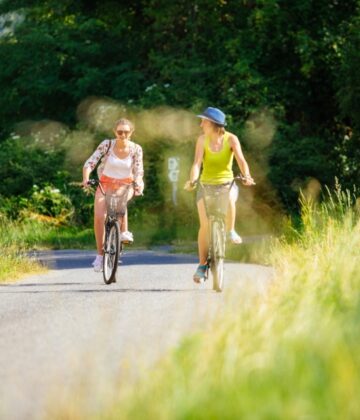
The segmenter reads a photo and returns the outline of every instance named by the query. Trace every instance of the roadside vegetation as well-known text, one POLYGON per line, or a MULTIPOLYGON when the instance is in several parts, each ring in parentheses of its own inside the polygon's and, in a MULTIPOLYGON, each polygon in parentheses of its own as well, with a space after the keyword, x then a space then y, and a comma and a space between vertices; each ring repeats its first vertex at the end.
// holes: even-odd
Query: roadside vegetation
MULTIPOLYGON (((82 249, 86 250, 95 249, 95 240, 92 226, 87 225, 79 226, 70 222, 65 223, 59 218, 46 216, 36 213, 25 212, 26 217, 14 220, 4 216, 0 218, 0 281, 7 281, 16 280, 20 277, 45 269, 29 256, 30 252, 48 249, 82 249)), ((174 253, 197 253, 197 241, 198 222, 195 218, 191 224, 178 222, 166 224, 159 215, 149 214, 144 217, 140 214, 129 215, 131 228, 134 234, 135 240, 130 249, 144 249, 165 246, 167 251, 174 253)), ((269 239, 252 243, 247 243, 240 246, 228 246, 227 259, 242 262, 263 263, 267 262, 265 256, 269 247, 269 239)))
POLYGON ((266 295, 245 305, 240 295, 237 309, 221 315, 213 329, 184 340, 181 346, 139 381, 135 387, 123 392, 119 402, 100 418, 113 419, 223 418, 228 419, 276 418, 282 419, 315 418, 319 419, 358 418, 360 414, 360 403, 358 397, 360 390, 360 335, 358 326, 360 310, 360 226, 352 195, 339 190, 323 204, 317 204, 303 196, 302 207, 301 230, 289 228, 286 235, 273 244, 270 259, 276 270, 272 285, 266 295))
MULTIPOLYGON (((298 194, 314 178, 321 185, 334 186, 335 175, 346 188, 359 184, 359 69, 360 15, 359 0, 317 0, 269 1, 199 0, 190 7, 186 0, 175 2, 148 0, 115 4, 113 0, 95 0, 91 2, 2 0, 0 4, 0 61, 6 65, 0 67, 0 214, 26 230, 35 215, 42 215, 43 232, 28 236, 28 246, 81 247, 90 242, 92 197, 86 195, 73 183, 80 182, 82 165, 101 140, 113 136, 112 127, 116 119, 125 115, 135 122, 134 140, 143 146, 146 191, 131 212, 139 246, 195 238, 197 219, 194 202, 181 191, 193 158, 195 140, 199 133, 197 114, 208 106, 218 106, 227 114, 228 130, 237 134, 257 185, 242 197, 248 206, 238 218, 245 221, 238 232, 245 235, 282 232, 271 213, 291 215, 299 213, 298 194), (179 164, 171 178, 179 180, 176 185, 169 178, 170 159, 179 164), (257 230, 245 223, 253 212, 257 214, 257 230), (172 199, 176 188, 177 204, 172 199)), ((260 253, 251 245, 245 245, 240 252, 229 248, 229 256, 255 261, 260 253)))
POLYGON ((27 275, 44 271, 44 269, 41 265, 27 257, 26 252, 28 248, 26 243, 25 236, 29 234, 29 230, 17 223, 14 223, 9 220, 0 217, 0 282, 16 280, 26 275, 27 275))
MULTIPOLYGON (((26 213, 26 217, 16 220, 12 220, 6 216, 0 217, 0 282, 16 280, 25 275, 31 274, 46 270, 29 255, 33 251, 49 249, 95 249, 95 240, 92 226, 78 226, 71 223, 63 223, 59 218, 46 216, 35 213, 26 213)), ((141 218, 131 218, 131 228, 135 236, 135 242, 130 249, 137 249, 148 248, 152 246, 170 245, 170 249, 174 252, 182 252, 189 253, 196 251, 196 231, 182 227, 159 230, 160 221, 157 216, 148 215, 144 225, 141 218)))
POLYGON ((269 241, 228 248, 228 258, 274 265, 277 274, 266 298, 244 307, 240 303, 236 314, 224 315, 215 331, 188 339, 155 370, 148 381, 142 380, 135 394, 132 390, 107 414, 109 418, 274 418, 359 418, 359 318, 359 254, 360 236, 355 196, 336 187, 336 175, 345 189, 360 184, 360 71, 360 0, 317 0, 256 0, 198 0, 189 6, 189 1, 145 0, 138 2, 116 2, 112 0, 60 1, 0 0, 0 63, 0 116, 0 282, 45 269, 25 256, 32 249, 93 248, 92 201, 76 184, 81 180, 81 166, 102 139, 111 137, 114 120, 125 115, 135 122, 134 140, 143 146, 146 191, 129 213, 137 247, 170 244, 185 252, 196 251, 197 216, 194 200, 181 191, 194 155, 194 142, 200 130, 195 115, 208 106, 219 106, 227 115, 229 130, 238 135, 257 186, 242 193, 238 215, 240 235, 274 234, 279 238, 269 251, 269 241), (319 204, 305 195, 299 207, 299 191, 326 186, 336 190, 319 204), (176 186, 169 178, 170 158, 179 163, 176 186))

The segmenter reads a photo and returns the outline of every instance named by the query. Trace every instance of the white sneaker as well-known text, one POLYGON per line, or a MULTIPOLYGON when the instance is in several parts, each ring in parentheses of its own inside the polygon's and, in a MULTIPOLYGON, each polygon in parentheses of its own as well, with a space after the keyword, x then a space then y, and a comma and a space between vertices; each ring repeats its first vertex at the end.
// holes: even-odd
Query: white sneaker
POLYGON ((231 243, 236 244, 241 244, 243 242, 241 237, 237 234, 235 230, 232 230, 228 232, 228 238, 231 243))
POLYGON ((128 231, 123 231, 125 232, 121 232, 120 236, 120 240, 125 243, 132 243, 134 239, 133 240, 133 235, 132 233, 128 231))
POLYGON ((103 256, 101 255, 97 255, 95 259, 92 264, 95 272, 99 272, 103 271, 103 256))

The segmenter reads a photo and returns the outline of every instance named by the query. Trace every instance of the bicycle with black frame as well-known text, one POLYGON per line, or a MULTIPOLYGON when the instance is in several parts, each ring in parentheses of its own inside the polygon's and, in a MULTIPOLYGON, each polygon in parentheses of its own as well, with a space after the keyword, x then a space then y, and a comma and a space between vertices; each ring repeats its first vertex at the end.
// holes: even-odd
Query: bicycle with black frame
POLYGON ((122 220, 127 210, 128 201, 134 196, 135 183, 127 184, 122 185, 113 190, 109 189, 104 190, 102 183, 98 180, 91 179, 88 184, 92 186, 99 186, 101 192, 105 197, 106 205, 105 232, 103 248, 103 277, 105 284, 110 284, 116 282, 116 275, 119 262, 119 258, 123 251, 123 244, 120 233, 122 220))
POLYGON ((205 280, 207 281, 210 269, 213 281, 213 289, 218 292, 222 291, 224 287, 224 265, 226 245, 226 218, 229 202, 229 197, 231 189, 236 181, 243 183, 247 179, 241 175, 237 175, 233 180, 226 184, 216 185, 204 184, 199 181, 195 181, 192 185, 194 187, 198 184, 203 190, 203 194, 206 212, 209 223, 209 239, 208 254, 206 264, 205 280))

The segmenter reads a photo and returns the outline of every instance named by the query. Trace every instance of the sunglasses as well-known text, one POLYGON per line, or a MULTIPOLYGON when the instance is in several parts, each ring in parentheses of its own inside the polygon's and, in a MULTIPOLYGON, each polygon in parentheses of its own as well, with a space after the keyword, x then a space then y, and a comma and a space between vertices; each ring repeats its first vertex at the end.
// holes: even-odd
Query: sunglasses
POLYGON ((119 135, 124 135, 122 134, 127 135, 131 132, 127 130, 118 130, 115 132, 119 135))

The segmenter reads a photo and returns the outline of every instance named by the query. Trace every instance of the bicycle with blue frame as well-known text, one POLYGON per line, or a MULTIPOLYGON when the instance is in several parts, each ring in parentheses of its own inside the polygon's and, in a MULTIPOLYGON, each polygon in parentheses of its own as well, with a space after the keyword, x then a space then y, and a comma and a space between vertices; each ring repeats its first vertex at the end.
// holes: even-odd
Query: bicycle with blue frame
POLYGON ((116 275, 119 262, 119 258, 123 250, 123 243, 121 240, 121 221, 127 210, 127 206, 130 195, 134 196, 135 183, 127 184, 105 192, 101 182, 98 180, 90 180, 88 185, 99 186, 101 193, 105 196, 106 206, 106 216, 104 224, 105 230, 105 234, 103 248, 103 277, 105 284, 110 284, 116 282, 116 275))
POLYGON ((205 279, 207 280, 209 275, 209 271, 211 271, 213 282, 213 289, 218 292, 222 291, 224 287, 224 265, 226 245, 226 218, 229 202, 231 189, 235 182, 243 182, 247 179, 240 174, 227 184, 216 185, 204 184, 199 181, 194 181, 193 186, 199 183, 199 188, 202 188, 206 212, 209 223, 209 239, 208 254, 206 264, 205 279))

